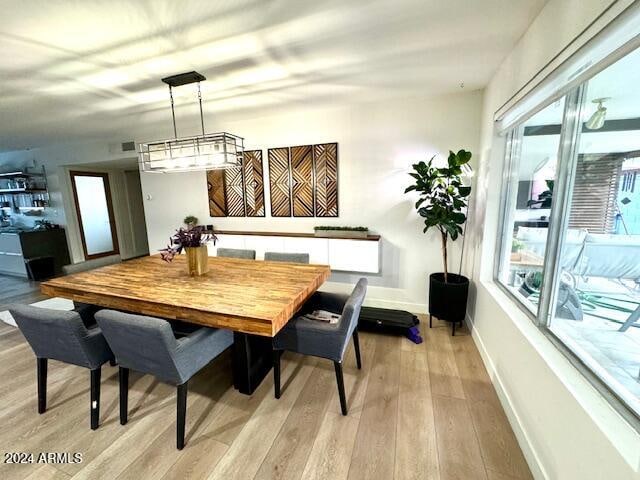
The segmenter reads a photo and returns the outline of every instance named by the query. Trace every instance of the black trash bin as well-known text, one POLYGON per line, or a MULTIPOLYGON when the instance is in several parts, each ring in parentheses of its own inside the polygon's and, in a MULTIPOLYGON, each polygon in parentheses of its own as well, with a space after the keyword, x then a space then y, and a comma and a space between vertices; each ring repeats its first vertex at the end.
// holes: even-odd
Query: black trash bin
POLYGON ((38 281, 47 279, 53 277, 55 274, 55 266, 54 257, 50 256, 43 256, 39 257, 34 257, 25 260, 28 275, 30 279, 38 281))

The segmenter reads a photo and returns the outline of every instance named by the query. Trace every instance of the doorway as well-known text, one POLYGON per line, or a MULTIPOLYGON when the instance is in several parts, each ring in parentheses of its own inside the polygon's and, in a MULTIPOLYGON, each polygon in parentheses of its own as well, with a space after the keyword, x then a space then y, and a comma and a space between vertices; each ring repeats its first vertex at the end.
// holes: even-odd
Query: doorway
POLYGON ((119 253, 117 234, 108 174, 107 173, 72 171, 70 173, 73 193, 85 260, 94 259, 119 253))

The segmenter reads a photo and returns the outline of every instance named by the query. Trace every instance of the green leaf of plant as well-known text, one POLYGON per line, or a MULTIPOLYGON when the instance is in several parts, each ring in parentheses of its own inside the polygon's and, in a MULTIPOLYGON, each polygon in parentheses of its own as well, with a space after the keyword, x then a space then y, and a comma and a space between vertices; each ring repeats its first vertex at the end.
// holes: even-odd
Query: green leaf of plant
POLYGON ((459 212, 455 212, 451 214, 451 219, 457 224, 463 224, 466 220, 466 215, 463 213, 459 212))
POLYGON ((472 156, 471 152, 462 149, 460 150, 459 150, 457 154, 458 162, 457 164, 461 166, 469 162, 472 156))
POLYGON ((406 188, 405 193, 415 191, 419 193, 420 197, 415 203, 416 212, 424 219, 424 233, 435 226, 445 237, 455 240, 463 233, 462 226, 468 218, 464 210, 467 206, 467 198, 471 192, 471 187, 464 186, 461 176, 463 172, 461 167, 471 159, 471 152, 462 149, 455 153, 450 150, 447 160, 447 167, 434 167, 434 156, 426 162, 422 161, 414 165, 410 174, 416 183, 406 188))
POLYGON ((449 151, 448 162, 449 168, 457 166, 457 158, 456 154, 452 151, 449 151))

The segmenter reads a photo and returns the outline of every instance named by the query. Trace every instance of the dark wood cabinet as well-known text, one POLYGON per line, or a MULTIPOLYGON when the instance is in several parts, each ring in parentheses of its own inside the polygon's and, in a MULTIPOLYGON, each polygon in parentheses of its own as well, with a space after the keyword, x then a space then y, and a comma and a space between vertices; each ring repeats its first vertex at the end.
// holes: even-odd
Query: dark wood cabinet
POLYGON ((70 264, 70 259, 65 230, 60 228, 49 230, 32 230, 15 233, 0 233, 0 273, 28 277, 26 263, 36 258, 49 257, 53 258, 53 265, 56 274, 60 274, 63 266, 70 264))

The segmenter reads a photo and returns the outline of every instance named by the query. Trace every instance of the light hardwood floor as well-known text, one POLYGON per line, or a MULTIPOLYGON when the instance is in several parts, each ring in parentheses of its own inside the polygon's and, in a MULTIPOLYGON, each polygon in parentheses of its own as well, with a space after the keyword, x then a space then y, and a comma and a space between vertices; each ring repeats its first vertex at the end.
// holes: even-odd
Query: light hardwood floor
POLYGON ((89 427, 89 371, 50 360, 47 413, 38 416, 36 409, 35 358, 17 329, 0 324, 0 436, 3 452, 82 452, 83 463, 47 465, 0 464, 0 478, 13 479, 222 479, 464 479, 511 480, 532 478, 471 338, 465 329, 452 339, 449 328, 438 321, 430 331, 424 318, 421 326, 425 342, 418 346, 401 337, 362 333, 363 370, 357 371, 351 346, 345 358, 345 381, 350 410, 347 418, 340 415, 332 362, 289 354, 283 356, 282 372, 283 392, 280 401, 273 398, 273 383, 270 375, 250 398, 233 390, 228 351, 193 378, 189 386, 186 446, 182 452, 175 449, 175 388, 158 382, 152 377, 132 373, 129 401, 129 424, 121 426, 118 420, 117 367, 103 366, 100 428, 92 432, 89 427))

